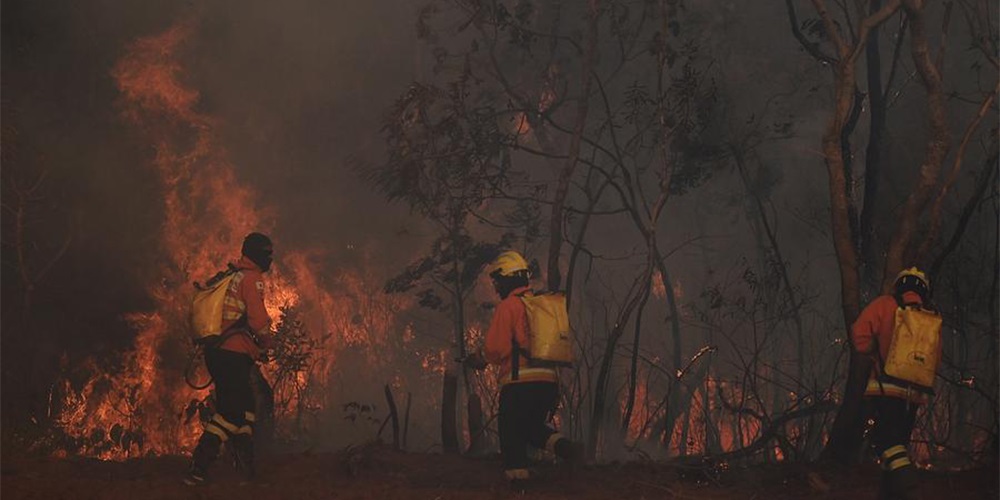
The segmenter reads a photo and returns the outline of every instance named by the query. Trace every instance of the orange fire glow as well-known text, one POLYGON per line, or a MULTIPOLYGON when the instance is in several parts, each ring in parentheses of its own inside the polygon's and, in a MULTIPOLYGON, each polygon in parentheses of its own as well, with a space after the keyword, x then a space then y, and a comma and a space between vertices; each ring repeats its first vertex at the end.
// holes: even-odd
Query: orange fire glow
MULTIPOLYGON (((204 395, 187 388, 181 373, 187 349, 186 316, 192 281, 207 279, 232 258, 245 234, 253 230, 270 231, 272 224, 265 212, 255 206, 256 192, 239 181, 236 169, 215 135, 220 121, 195 109, 200 93, 185 84, 180 56, 195 24, 189 18, 160 34, 140 39, 131 44, 112 72, 120 90, 123 118, 152 142, 155 152, 151 163, 160 177, 163 193, 164 218, 160 233, 164 257, 159 270, 165 279, 149 289, 157 304, 156 311, 128 316, 137 333, 133 349, 124 355, 118 370, 101 370, 91 361, 94 374, 79 390, 66 382, 57 420, 66 434, 82 442, 76 453, 116 460, 138 454, 178 453, 190 450, 201 431, 196 419, 181 410, 204 395)), ((373 314, 363 314, 360 324, 350 310, 355 303, 341 304, 315 280, 305 253, 288 252, 268 277, 266 307, 276 322, 283 308, 308 303, 322 315, 320 333, 339 330, 348 344, 377 329, 371 325, 373 314)), ((300 378, 326 377, 335 356, 323 355, 317 373, 295 375, 300 378)), ((291 400, 278 394, 276 400, 291 400)), ((300 388, 309 380, 298 380, 300 388)))

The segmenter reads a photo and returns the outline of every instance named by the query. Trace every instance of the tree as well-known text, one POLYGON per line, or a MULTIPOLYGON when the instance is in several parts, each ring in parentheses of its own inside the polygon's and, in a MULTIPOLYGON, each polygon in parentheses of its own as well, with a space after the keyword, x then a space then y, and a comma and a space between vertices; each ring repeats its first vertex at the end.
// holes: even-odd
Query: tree
MULTIPOLYGON (((638 343, 642 315, 655 274, 670 280, 657 232, 667 200, 707 180, 719 149, 711 140, 715 99, 709 62, 692 42, 680 38, 680 2, 668 1, 638 6, 623 2, 589 2, 585 7, 525 1, 513 2, 457 1, 434 3, 422 12, 417 29, 434 46, 436 74, 456 75, 459 82, 473 82, 503 132, 497 141, 512 166, 505 178, 518 182, 496 183, 495 201, 528 202, 548 206, 547 287, 566 289, 572 304, 579 255, 595 258, 586 250, 588 225, 595 217, 624 217, 643 248, 642 262, 624 297, 616 301, 604 340, 589 418, 588 449, 595 454, 607 410, 608 386, 615 375, 614 362, 623 332, 634 329, 638 343), (564 287, 560 266, 563 244, 569 240, 571 249, 564 287), (538 167, 548 166, 548 177, 538 167)), ((671 328, 675 369, 680 369, 680 325, 670 289, 671 328)), ((631 360, 631 393, 634 400, 636 359, 631 360)), ((470 118, 474 108, 460 107, 470 118)))
MULTIPOLYGON (((832 113, 821 142, 828 175, 833 243, 840 267, 842 316, 848 330, 860 311, 863 292, 862 270, 881 269, 881 278, 873 280, 882 294, 890 291, 895 274, 904 267, 918 262, 917 248, 931 246, 937 238, 936 230, 924 231, 923 222, 940 216, 941 205, 928 204, 936 190, 942 198, 947 192, 948 181, 939 186, 938 178, 951 144, 948 120, 949 109, 942 77, 943 44, 935 57, 929 43, 927 6, 922 0, 871 0, 865 8, 853 13, 845 7, 839 18, 829 10, 824 0, 812 0, 817 18, 798 24, 793 2, 786 2, 793 33, 805 49, 817 60, 832 70, 834 96, 832 113), (878 254, 872 224, 877 210, 890 208, 879 201, 888 197, 888 190, 880 188, 882 140, 888 106, 886 96, 891 92, 903 38, 907 27, 914 70, 924 87, 926 110, 926 133, 923 156, 916 168, 905 170, 907 193, 901 207, 894 215, 892 230, 879 250, 885 253, 884 263, 873 262, 878 254), (850 138, 858 119, 865 95, 872 107, 864 192, 860 200, 856 199, 850 138), (889 72, 887 89, 881 87, 882 66, 878 38, 884 23, 896 16, 900 19, 897 42, 889 72), (862 54, 866 56, 869 87, 866 94, 859 91, 856 74, 858 61, 862 54), (863 206, 861 217, 857 219, 857 205, 863 206), (831 46, 834 56, 826 52, 825 46, 831 46), (803 26, 814 38, 802 33, 803 26)), ((864 417, 861 402, 865 382, 871 369, 871 360, 851 350, 846 387, 824 456, 842 461, 850 461, 860 450, 864 417)), ((948 3, 942 16, 946 34, 953 4, 948 3)), ((984 5, 959 2, 966 11, 989 8, 984 5)), ((982 103, 986 108, 991 107, 996 90, 991 89, 982 103)), ((974 117, 969 127, 973 131, 981 118, 974 117)), ((957 175, 962 154, 955 157, 957 175)), ((986 53, 995 70, 996 60, 986 53)))
MULTIPOLYGON (((407 292, 421 284, 418 294, 420 306, 452 314, 454 359, 463 360, 466 355, 466 321, 465 302, 481 269, 504 248, 513 243, 511 235, 504 235, 495 243, 474 242, 467 228, 468 219, 487 199, 507 183, 508 162, 502 144, 505 136, 499 129, 493 104, 479 93, 473 80, 463 73, 445 89, 415 83, 390 109, 383 128, 390 156, 384 165, 366 168, 363 175, 390 200, 404 202, 437 227, 438 235, 428 256, 415 262, 387 284, 385 290, 390 293, 407 292)), ((445 373, 442 415, 442 441, 445 451, 458 452, 457 432, 454 425, 456 384, 453 371, 447 369, 445 373)), ((481 400, 470 390, 467 367, 462 366, 462 379, 469 396, 470 429, 482 428, 481 400)), ((477 451, 479 447, 475 441, 470 448, 477 451)), ((474 437, 482 434, 472 431, 474 437)))

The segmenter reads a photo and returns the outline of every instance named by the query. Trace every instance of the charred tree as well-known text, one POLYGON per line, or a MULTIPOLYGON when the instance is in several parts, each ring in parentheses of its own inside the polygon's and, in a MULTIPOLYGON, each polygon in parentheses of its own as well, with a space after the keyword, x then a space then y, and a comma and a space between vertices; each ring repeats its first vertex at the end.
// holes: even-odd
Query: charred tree
MULTIPOLYGON (((818 20, 805 22, 818 41, 809 40, 797 24, 793 4, 786 1, 794 35, 815 59, 831 67, 833 74, 834 108, 822 140, 822 150, 828 173, 832 235, 840 270, 842 314, 845 327, 848 331, 860 311, 865 282, 878 281, 877 292, 890 293, 897 272, 904 267, 917 264, 926 265, 928 252, 937 239, 942 199, 957 175, 967 139, 983 117, 984 109, 992 106, 996 90, 987 91, 977 114, 973 118, 953 162, 952 174, 942 183, 937 179, 951 148, 947 117, 949 110, 941 72, 945 46, 943 41, 936 58, 930 46, 925 2, 917 0, 870 1, 861 20, 854 22, 844 8, 845 22, 840 23, 822 0, 812 0, 818 20), (885 202, 875 202, 888 194, 879 182, 883 169, 884 137, 890 104, 888 99, 899 62, 900 50, 907 28, 909 32, 909 52, 925 92, 927 136, 923 140, 925 148, 920 164, 907 179, 904 202, 893 216, 895 222, 883 248, 876 248, 873 222, 885 202), (856 73, 857 60, 863 53, 865 57, 871 115, 859 232, 855 232, 853 187, 850 163, 843 147, 844 132, 853 129, 853 109, 857 108, 856 73), (878 38, 879 26, 902 11, 887 84, 882 83, 882 56, 878 38), (821 48, 825 42, 832 46, 836 57, 826 55, 821 48), (874 262, 880 250, 884 251, 884 262, 874 262), (939 194, 932 204, 935 191, 939 194)), ((872 361, 850 349, 848 375, 841 406, 834 421, 824 457, 844 461, 856 460, 860 450, 863 422, 861 398, 872 361)), ((949 4, 942 14, 945 35, 953 5, 949 4)), ((992 52, 985 49, 986 58, 996 67, 992 52)))
POLYGON ((457 453, 460 451, 458 439, 457 420, 457 403, 458 379, 454 372, 446 368, 443 377, 443 385, 441 415, 441 430, 442 448, 445 453, 457 453))
POLYGON ((581 70, 581 85, 580 95, 577 99, 577 107, 575 121, 566 160, 558 176, 550 217, 550 224, 548 258, 548 275, 547 284, 549 290, 560 290, 562 279, 559 265, 563 240, 564 209, 571 179, 578 162, 582 138, 584 134, 587 120, 595 59, 597 51, 598 25, 601 10, 599 0, 589 0, 587 12, 587 33, 584 43, 583 63, 581 70))

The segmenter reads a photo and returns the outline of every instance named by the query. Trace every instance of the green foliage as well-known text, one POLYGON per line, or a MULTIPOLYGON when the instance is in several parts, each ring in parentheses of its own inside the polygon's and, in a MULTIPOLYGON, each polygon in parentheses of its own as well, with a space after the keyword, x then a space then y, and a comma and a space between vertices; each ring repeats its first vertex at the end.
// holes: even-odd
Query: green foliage
POLYGON ((278 369, 276 375, 275 386, 285 379, 295 377, 298 373, 307 371, 314 356, 319 350, 324 339, 312 337, 304 322, 300 319, 298 310, 292 306, 281 307, 281 315, 274 334, 275 344, 273 351, 273 361, 278 369))
POLYGON ((417 287, 424 287, 416 293, 420 306, 433 310, 444 311, 450 309, 452 302, 443 300, 437 292, 442 286, 449 290, 468 290, 472 288, 480 272, 490 262, 502 251, 511 247, 515 237, 508 232, 495 242, 477 242, 466 234, 462 233, 454 237, 442 236, 433 243, 429 255, 413 262, 398 275, 388 281, 384 289, 386 293, 401 293, 408 292, 417 287))
POLYGON ((413 83, 407 92, 394 103, 387 114, 382 129, 386 141, 388 159, 384 164, 366 170, 362 175, 391 201, 403 201, 415 212, 449 227, 461 225, 468 213, 508 184, 507 176, 509 164, 506 158, 506 149, 510 141, 509 135, 501 131, 498 122, 500 111, 484 96, 474 97, 474 85, 466 75, 460 75, 446 90, 433 85, 413 83))

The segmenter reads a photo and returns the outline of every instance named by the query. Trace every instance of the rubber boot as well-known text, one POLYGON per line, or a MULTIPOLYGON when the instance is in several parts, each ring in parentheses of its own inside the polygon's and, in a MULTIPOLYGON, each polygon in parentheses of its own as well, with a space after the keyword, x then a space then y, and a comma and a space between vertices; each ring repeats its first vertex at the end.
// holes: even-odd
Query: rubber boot
POLYGON ((911 465, 908 465, 889 472, 889 484, 891 493, 890 498, 894 500, 919 500, 920 498, 917 482, 917 468, 911 465))
POLYGON ((201 437, 192 455, 192 460, 188 472, 183 479, 183 483, 193 486, 202 484, 206 481, 208 468, 218 455, 222 442, 221 437, 209 432, 204 432, 201 437))
POLYGON ((890 482, 891 475, 890 471, 883 471, 880 475, 880 484, 877 497, 877 500, 892 500, 892 494, 890 482))
POLYGON ((230 443, 233 448, 237 469, 243 478, 243 482, 251 482, 255 477, 254 451, 253 438, 251 434, 236 434, 232 439, 230 443))
POLYGON ((582 445, 565 438, 560 438, 553 446, 554 453, 560 458, 571 464, 576 465, 580 464, 584 458, 584 451, 582 445))

